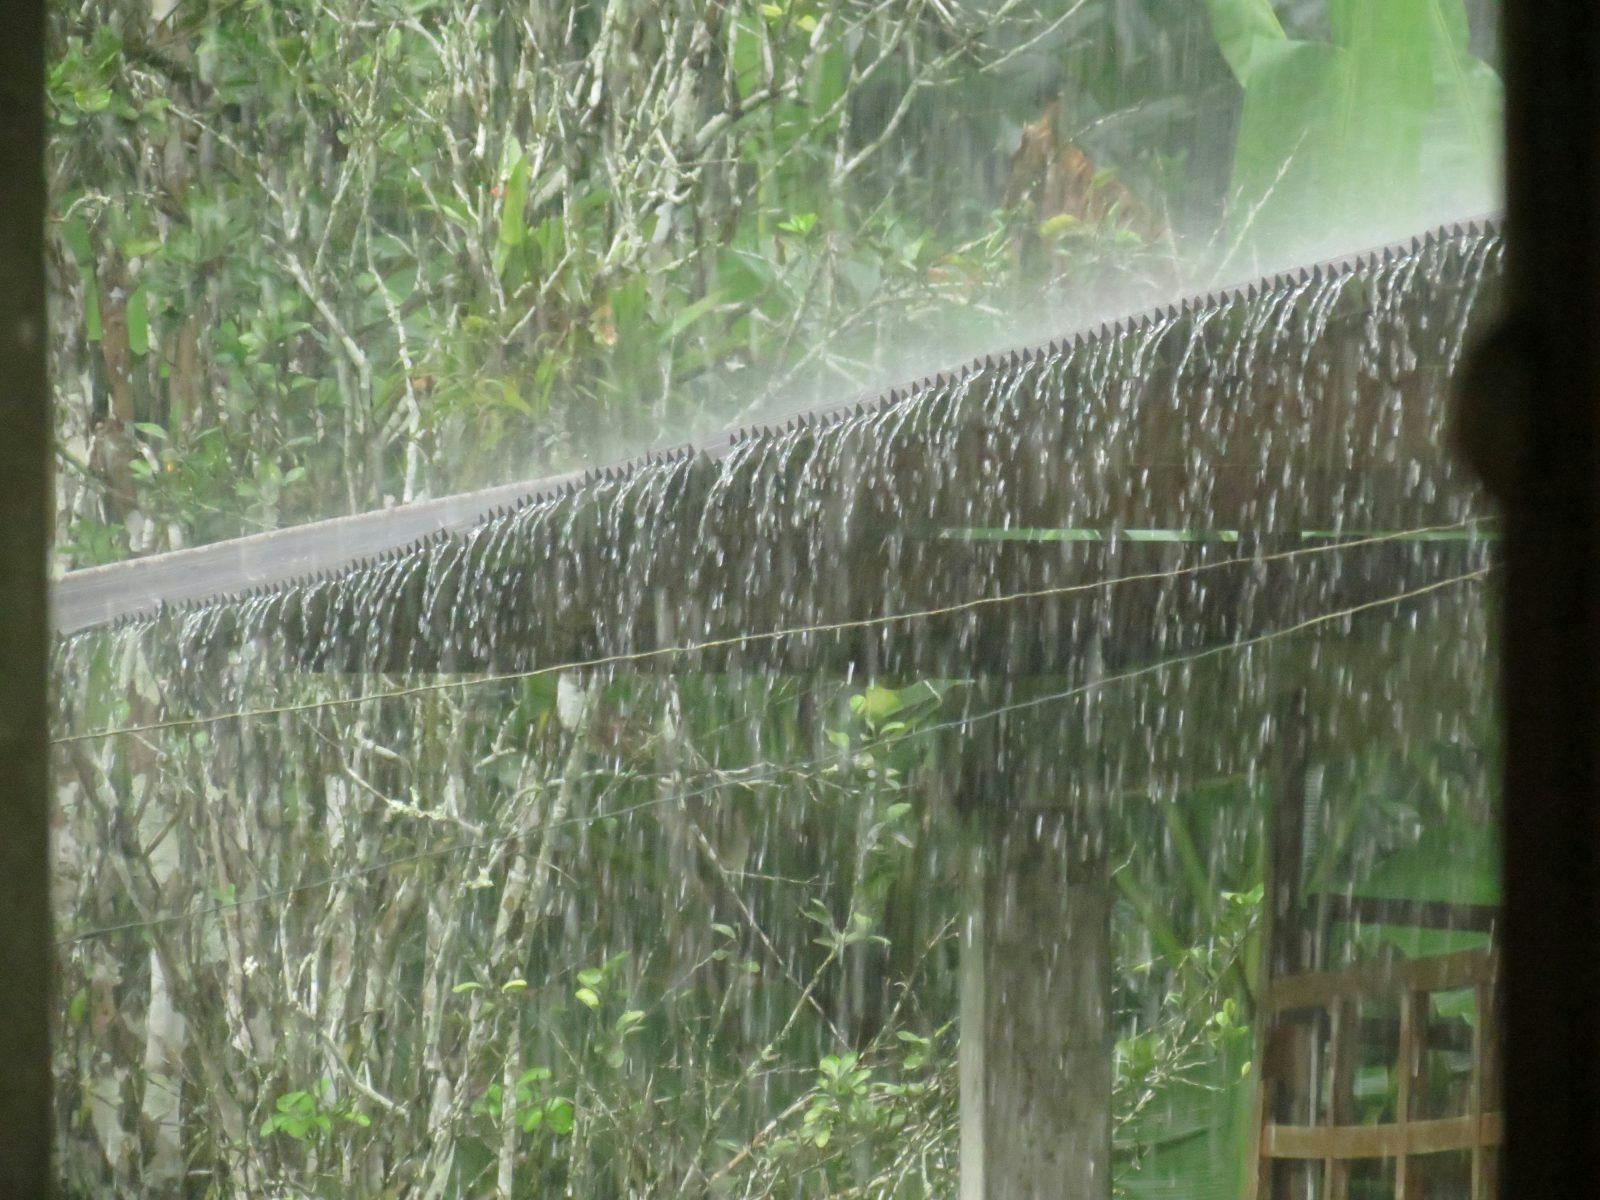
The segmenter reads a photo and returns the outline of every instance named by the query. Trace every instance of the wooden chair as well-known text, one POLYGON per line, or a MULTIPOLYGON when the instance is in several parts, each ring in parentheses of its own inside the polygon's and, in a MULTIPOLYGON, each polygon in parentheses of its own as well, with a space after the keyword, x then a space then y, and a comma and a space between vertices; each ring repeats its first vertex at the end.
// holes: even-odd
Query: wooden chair
POLYGON ((1258 1066, 1256 1160, 1250 1195, 1262 1200, 1314 1197, 1349 1200, 1353 1176, 1369 1181, 1368 1195, 1392 1195, 1397 1200, 1491 1200, 1495 1193, 1495 1156, 1501 1137, 1496 1060, 1495 1014, 1498 959, 1493 949, 1413 959, 1379 959, 1337 971, 1313 971, 1276 977, 1263 991, 1257 1018, 1267 1029, 1258 1066), (1357 1119, 1356 1071, 1376 1058, 1386 1064, 1394 1082, 1375 1119, 1357 1119), (1472 1021, 1435 1019, 1434 997, 1470 989, 1472 1021), (1467 1059, 1466 1070, 1430 1083, 1432 1061, 1442 1055, 1467 1059), (1459 1026, 1469 1029, 1467 1046, 1459 1046, 1459 1026))
POLYGON ((1303 776, 1290 760, 1270 818, 1266 929, 1256 1019, 1257 1032, 1254 1157, 1246 1187, 1248 1200, 1494 1200, 1499 1146, 1501 1142, 1498 1016, 1499 959, 1493 943, 1498 911, 1479 905, 1303 895, 1300 883, 1304 831, 1303 776), (1487 947, 1421 958, 1385 954, 1326 970, 1331 930, 1356 924, 1487 932, 1487 947))

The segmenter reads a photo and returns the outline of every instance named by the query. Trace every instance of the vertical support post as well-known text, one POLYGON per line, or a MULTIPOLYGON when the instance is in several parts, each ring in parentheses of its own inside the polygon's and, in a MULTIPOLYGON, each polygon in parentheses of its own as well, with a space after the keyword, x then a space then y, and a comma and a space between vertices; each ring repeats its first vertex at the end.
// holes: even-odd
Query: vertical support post
POLYGON ((1424 1031, 1419 1028, 1419 1022, 1425 1027, 1429 1006, 1428 995, 1407 989, 1400 997, 1398 1052, 1395 1066, 1396 1082, 1395 1120, 1400 1136, 1400 1148, 1395 1165, 1394 1200, 1417 1200, 1418 1190, 1414 1179, 1409 1151, 1410 1125, 1414 1103, 1414 1090, 1419 1077, 1424 1031))
POLYGON ((1470 1098, 1470 1110, 1474 1119, 1475 1138, 1472 1150, 1470 1200, 1493 1200, 1497 1193, 1498 1149, 1486 1139, 1485 1123, 1488 1113, 1498 1106, 1499 1081, 1496 1065, 1499 1025, 1494 984, 1484 983, 1476 987, 1476 1016, 1472 1036, 1472 1068, 1470 1098))
POLYGON ((1285 703, 1274 725, 1273 784, 1267 816, 1261 970, 1261 1011, 1256 1030, 1254 1125, 1254 1155, 1246 1185, 1248 1200, 1272 1200, 1277 1166, 1262 1150, 1266 1125, 1280 1121, 1311 1123, 1311 1031, 1297 1015, 1276 1015, 1271 1004, 1272 980, 1309 969, 1311 950, 1301 895, 1304 849, 1306 793, 1309 774, 1309 741, 1307 701, 1304 691, 1296 691, 1285 703))
POLYGON ((987 1103, 985 1042, 988 1025, 986 998, 988 987, 988 947, 985 929, 984 885, 987 872, 985 847, 979 846, 969 863, 966 900, 967 912, 961 947, 958 1069, 959 1073, 960 1142, 959 1200, 987 1200, 985 1130, 987 1119, 987 1103))
POLYGON ((1291 695, 1278 716, 1275 729, 1274 780, 1268 819, 1264 944, 1270 977, 1292 975, 1311 968, 1311 949, 1301 896, 1305 837, 1305 815, 1309 762, 1307 697, 1302 690, 1291 695))
POLYGON ((0 8, 0 309, 0 363, 5 371, 0 393, 0 1197, 42 1197, 51 1193, 49 1019, 53 952, 49 924, 46 668, 49 639, 46 588, 46 542, 51 499, 49 480, 49 400, 46 377, 46 302, 43 247, 46 196, 44 169, 44 5, 42 0, 11 0, 0 8))
MULTIPOLYGON (((1358 1002, 1347 998, 1336 998, 1330 1010, 1329 1065, 1330 1086, 1326 1104, 1326 1124, 1332 1126, 1350 1124, 1353 1114, 1353 1085, 1360 1033, 1358 1002)), ((1326 1200, 1348 1200, 1350 1179, 1350 1160, 1343 1158, 1326 1158, 1324 1162, 1323 1194, 1326 1200)))
POLYGON ((1082 833, 1067 813, 1019 813, 1008 821, 992 856, 996 870, 986 883, 987 974, 991 988, 986 1007, 986 1200, 1103 1200, 1110 1196, 1112 1057, 1109 1035, 1109 884, 1104 856, 1075 846, 1082 833))
POLYGON ((1001 813, 990 826, 979 910, 973 914, 972 961, 964 970, 961 1059, 963 1112, 962 1200, 1106 1200, 1110 1196, 1112 1058, 1110 1032, 1109 926, 1111 895, 1106 859, 1098 847, 1086 848, 1079 823, 1065 811, 1001 813))
POLYGON ((1504 1099, 1503 1195, 1554 1200, 1591 1195, 1600 1172, 1600 959, 1600 654, 1600 7, 1588 0, 1507 0, 1502 14, 1507 110, 1508 311, 1497 332, 1479 350, 1465 380, 1460 426, 1467 450, 1505 511, 1502 703, 1505 711, 1504 1099))
POLYGON ((1310 1030, 1293 1014, 1277 1015, 1272 1004, 1272 980, 1310 967, 1309 930, 1301 903, 1301 877, 1306 851, 1306 789, 1310 776, 1310 738, 1305 691, 1295 691, 1282 706, 1275 723, 1272 791, 1267 812, 1266 855, 1261 938, 1261 1017, 1256 1025, 1256 1098, 1254 1102, 1254 1154, 1245 1183, 1246 1200, 1272 1200, 1278 1167, 1265 1151, 1267 1125, 1284 1120, 1309 1125, 1311 1118, 1310 1030))

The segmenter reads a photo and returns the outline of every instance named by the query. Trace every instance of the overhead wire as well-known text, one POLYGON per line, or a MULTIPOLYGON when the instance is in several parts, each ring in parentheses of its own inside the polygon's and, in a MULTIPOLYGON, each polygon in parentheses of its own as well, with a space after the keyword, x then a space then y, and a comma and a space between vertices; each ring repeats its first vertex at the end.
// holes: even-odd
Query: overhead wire
POLYGON ((1248 566, 1422 537, 1446 531, 1468 529, 1485 522, 1483 518, 1468 518, 1460 521, 1389 532, 1320 545, 1231 558, 1181 567, 982 597, 933 608, 718 637, 699 642, 605 655, 512 672, 492 673, 349 696, 204 714, 53 736, 51 745, 69 745, 115 737, 202 727, 229 721, 303 713, 529 679, 560 673, 625 665, 788 638, 826 635, 952 615, 1010 603, 1066 596, 1134 583, 1174 579, 1235 566, 1248 566))
MULTIPOLYGON (((471 850, 492 848, 533 833, 543 833, 629 815, 671 803, 682 803, 732 787, 745 787, 798 770, 826 767, 837 758, 832 755, 802 763, 777 766, 765 776, 744 776, 687 792, 663 795, 616 809, 573 817, 517 831, 430 847, 362 867, 331 874, 321 879, 193 909, 87 929, 56 941, 63 947, 120 933, 159 927, 295 897, 427 859, 471 850)), ((915 738, 967 727, 999 716, 1081 696, 1105 687, 1271 642, 1383 607, 1406 602, 1487 577, 1490 567, 1481 567, 1445 579, 1301 620, 1282 628, 1220 644, 1090 680, 1067 689, 1002 705, 935 724, 912 729, 872 743, 877 750, 915 738)))

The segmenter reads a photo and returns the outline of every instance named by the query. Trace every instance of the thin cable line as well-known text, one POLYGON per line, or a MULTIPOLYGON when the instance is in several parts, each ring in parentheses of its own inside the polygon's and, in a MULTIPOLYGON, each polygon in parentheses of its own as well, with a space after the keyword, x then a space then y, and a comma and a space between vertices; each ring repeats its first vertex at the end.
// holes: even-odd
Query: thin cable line
MULTIPOLYGON (((436 846, 306 883, 164 916, 89 929, 56 942, 59 948, 121 932, 159 927, 296 896, 419 861, 462 851, 495 847, 521 837, 624 816, 670 803, 686 802, 731 787, 743 787, 777 778, 786 773, 824 767, 838 758, 834 755, 779 767, 763 775, 723 781, 685 793, 657 797, 628 806, 499 835, 436 846)), ((1401 603, 1468 582, 1485 579, 1490 568, 1483 567, 1450 578, 1317 616, 1246 639, 1214 646, 1083 683, 1067 689, 912 730, 872 743, 877 751, 910 739, 962 728, 1009 713, 1080 696, 1114 684, 1284 638, 1381 607, 1401 603)))
POLYGON ((1320 546, 1304 547, 1256 556, 1243 556, 1185 567, 984 597, 940 607, 880 616, 733 635, 685 645, 661 647, 539 667, 523 671, 478 676, 359 695, 180 718, 144 724, 107 728, 51 738, 51 745, 68 745, 106 738, 205 726, 231 720, 316 711, 375 701, 401 699, 453 689, 463 689, 495 683, 520 681, 556 673, 635 663, 672 655, 681 655, 791 637, 827 634, 949 615, 1019 601, 1061 596, 1134 583, 1177 578, 1232 566, 1253 565, 1401 540, 1481 524, 1481 517, 1388 533, 1320 546))

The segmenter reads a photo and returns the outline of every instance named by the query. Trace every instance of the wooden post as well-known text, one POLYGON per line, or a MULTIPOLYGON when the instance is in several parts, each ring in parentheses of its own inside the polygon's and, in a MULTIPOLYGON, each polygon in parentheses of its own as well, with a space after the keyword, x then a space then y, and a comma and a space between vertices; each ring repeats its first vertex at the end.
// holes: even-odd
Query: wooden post
POLYGON ((968 867, 967 916, 961 944, 958 1055, 960 1124, 960 1200, 987 1200, 985 1130, 987 1123, 986 1057, 985 1051, 988 1023, 986 1000, 988 989, 988 940, 985 935, 985 884, 988 860, 980 844, 968 867))
POLYGON ((1417 1200, 1420 1190, 1416 1185, 1409 1149, 1408 1129, 1413 1114, 1415 1089, 1417 1084, 1422 1054, 1422 1046, 1429 1009, 1428 994, 1407 988, 1400 997, 1398 1057, 1395 1064, 1396 1078, 1395 1120, 1400 1136, 1400 1151, 1394 1165, 1394 1200, 1417 1200))
POLYGON ((1500 1091, 1497 1064, 1499 1036, 1499 1021, 1494 982, 1481 982, 1476 987, 1476 1015, 1472 1035, 1472 1067, 1469 1110, 1474 1120, 1477 1135, 1472 1150, 1470 1200, 1493 1200, 1498 1193, 1497 1180, 1499 1151, 1484 1137, 1484 1126, 1489 1113, 1500 1106, 1500 1091))
POLYGON ((1280 712, 1275 726, 1274 781, 1267 829, 1268 849, 1265 894, 1266 903, 1264 940, 1271 977, 1296 974, 1313 967, 1310 930, 1301 896, 1304 854, 1306 793, 1309 770, 1307 699, 1303 692, 1295 693, 1280 712))
POLYGON ((1108 1200, 1111 1190, 1110 890, 1106 859, 1081 819, 1066 811, 1023 810, 987 814, 963 967, 961 1046, 962 1143, 961 1200, 1108 1200))
POLYGON ((51 496, 49 482, 49 399, 46 380, 46 309, 43 246, 45 202, 44 159, 44 6, 41 0, 11 0, 0 8, 0 292, 0 519, 0 1198, 35 1198, 51 1194, 49 1022, 53 952, 49 927, 46 678, 48 632, 45 559, 51 496))
MULTIPOLYGON (((1261 982, 1259 993, 1266 1000, 1274 979, 1303 972, 1312 965, 1311 939, 1301 895, 1304 851, 1306 791, 1309 771, 1309 739, 1306 695, 1299 691, 1287 700, 1275 723, 1274 781, 1267 818, 1261 982)), ((1246 1186, 1248 1200, 1271 1200, 1277 1168, 1260 1143, 1267 1124, 1278 1122, 1310 1124, 1314 1117, 1311 1105, 1313 1030, 1305 1026, 1303 1015, 1274 1016, 1266 1005, 1256 1031, 1254 1124, 1257 1143, 1246 1186)))
MULTIPOLYGON (((1346 998, 1335 999, 1330 1012, 1329 1063, 1329 1092, 1326 1099, 1325 1124, 1334 1127, 1351 1124, 1353 1116, 1353 1084, 1360 1037, 1359 1001, 1346 998)), ((1348 1159, 1328 1157, 1323 1161, 1323 1195, 1326 1200, 1349 1200, 1350 1164, 1348 1159)))

